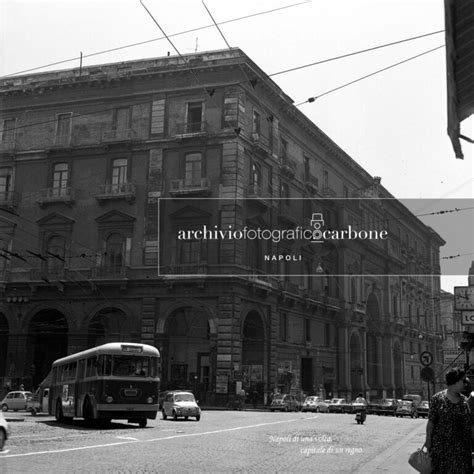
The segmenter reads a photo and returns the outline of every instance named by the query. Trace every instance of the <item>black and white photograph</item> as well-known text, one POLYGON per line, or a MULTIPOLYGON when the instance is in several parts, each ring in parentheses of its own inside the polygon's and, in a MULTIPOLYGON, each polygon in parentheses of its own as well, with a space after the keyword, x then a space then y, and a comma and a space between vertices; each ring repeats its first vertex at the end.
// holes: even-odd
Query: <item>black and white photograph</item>
POLYGON ((0 473, 212 473, 216 472, 409 473, 468 474, 474 468, 474 0, 302 0, 240 0, 0 0, 0 473))

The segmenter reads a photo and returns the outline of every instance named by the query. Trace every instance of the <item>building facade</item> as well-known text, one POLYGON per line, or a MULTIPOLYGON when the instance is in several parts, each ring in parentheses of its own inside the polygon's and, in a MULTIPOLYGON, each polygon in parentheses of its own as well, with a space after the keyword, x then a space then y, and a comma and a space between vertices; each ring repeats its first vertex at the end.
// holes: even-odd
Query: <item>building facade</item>
POLYGON ((2 247, 0 254, 0 375, 4 383, 38 385, 54 359, 104 342, 124 340, 154 344, 162 353, 162 388, 192 388, 205 403, 225 404, 240 385, 264 402, 274 389, 350 398, 362 390, 371 398, 400 397, 405 392, 424 393, 426 384, 420 380, 419 353, 430 351, 436 368, 441 368, 439 249, 444 242, 360 166, 294 106, 292 100, 238 48, 176 57, 158 58, 1 79, 0 220, 2 247), (326 240, 316 243, 292 238, 227 238, 225 231, 286 230, 312 226, 315 215, 330 231, 345 228, 386 230, 386 240, 326 240))

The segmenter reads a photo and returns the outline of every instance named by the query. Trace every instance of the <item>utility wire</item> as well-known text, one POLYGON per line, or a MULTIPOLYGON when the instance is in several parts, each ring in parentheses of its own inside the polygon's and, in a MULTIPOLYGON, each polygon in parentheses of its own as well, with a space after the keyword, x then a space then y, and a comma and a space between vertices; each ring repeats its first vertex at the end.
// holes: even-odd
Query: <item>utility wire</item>
POLYGON ((400 65, 442 48, 446 45, 441 45, 437 47, 429 50, 396 63, 354 80, 330 90, 313 97, 311 97, 304 101, 295 105, 297 107, 302 105, 306 103, 311 103, 320 98, 324 96, 353 84, 392 68, 400 65))
MULTIPOLYGON (((307 0, 302 2, 292 4, 268 10, 258 12, 244 16, 231 19, 221 22, 220 24, 226 24, 243 20, 291 8, 297 6, 309 3, 312 1, 311 0, 307 0)), ((149 43, 166 39, 166 37, 159 37, 161 38, 156 38, 126 45, 121 46, 106 50, 96 52, 85 55, 82 55, 82 58, 86 58, 108 53, 149 43)), ((81 56, 63 60, 32 68, 8 74, 0 77, 7 77, 25 73, 48 67, 79 60, 81 56)), ((179 32, 168 35, 169 37, 173 37, 195 32, 206 29, 213 28, 214 24, 202 26, 179 32)))
POLYGON ((400 40, 393 42, 387 43, 361 50, 334 57, 329 58, 315 62, 300 66, 295 67, 267 75, 271 77, 282 74, 299 70, 305 68, 326 63, 367 52, 399 44, 410 41, 445 32, 445 30, 439 30, 433 32, 411 37, 400 40))

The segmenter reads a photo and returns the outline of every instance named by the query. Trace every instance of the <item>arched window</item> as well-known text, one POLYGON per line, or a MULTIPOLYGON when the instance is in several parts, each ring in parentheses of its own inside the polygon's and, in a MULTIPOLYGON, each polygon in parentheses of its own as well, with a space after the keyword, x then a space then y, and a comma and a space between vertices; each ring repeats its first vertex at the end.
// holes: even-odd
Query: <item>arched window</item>
POLYGON ((113 233, 108 236, 106 240, 105 251, 106 252, 105 259, 105 264, 106 268, 110 271, 118 271, 124 266, 125 260, 125 238, 121 234, 117 233, 113 233))
POLYGON ((65 239, 61 236, 53 236, 48 240, 46 249, 47 261, 46 263, 48 272, 51 273, 57 273, 61 272, 64 268, 65 260, 65 239))

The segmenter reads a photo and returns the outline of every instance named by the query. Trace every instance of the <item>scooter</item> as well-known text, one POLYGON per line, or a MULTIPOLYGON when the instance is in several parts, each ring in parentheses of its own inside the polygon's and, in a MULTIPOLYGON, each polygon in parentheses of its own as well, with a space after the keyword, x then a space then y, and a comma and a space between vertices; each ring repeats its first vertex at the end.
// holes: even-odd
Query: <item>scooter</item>
POLYGON ((363 408, 358 408, 356 412, 356 416, 355 421, 356 419, 357 424, 363 424, 366 419, 366 415, 367 416, 365 407, 363 408))

